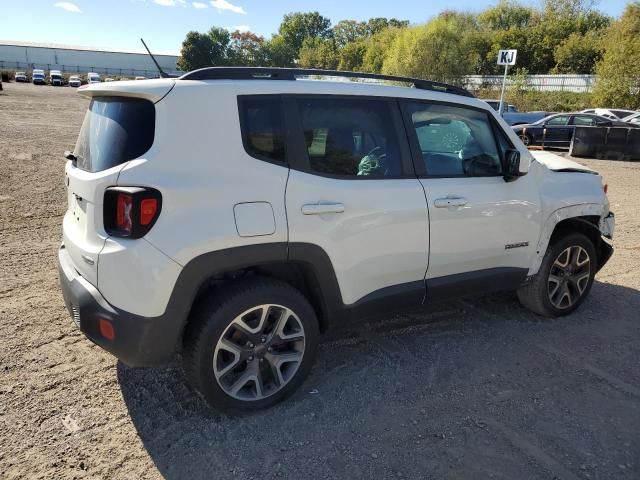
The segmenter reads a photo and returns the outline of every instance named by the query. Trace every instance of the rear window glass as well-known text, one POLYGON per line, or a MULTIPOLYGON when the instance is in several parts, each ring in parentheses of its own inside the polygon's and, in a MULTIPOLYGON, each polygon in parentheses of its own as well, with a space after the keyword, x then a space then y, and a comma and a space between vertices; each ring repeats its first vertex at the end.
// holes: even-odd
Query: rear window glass
POLYGON ((94 172, 105 170, 141 156, 150 148, 154 141, 155 123, 155 109, 153 103, 147 100, 121 97, 94 97, 86 114, 74 152, 77 158, 77 167, 83 170, 94 172))

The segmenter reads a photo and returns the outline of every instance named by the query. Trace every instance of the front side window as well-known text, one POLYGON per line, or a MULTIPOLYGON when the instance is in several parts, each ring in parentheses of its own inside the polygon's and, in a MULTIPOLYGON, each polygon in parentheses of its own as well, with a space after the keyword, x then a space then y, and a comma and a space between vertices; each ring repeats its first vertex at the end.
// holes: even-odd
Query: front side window
POLYGON ((551 126, 565 126, 569 124, 569 122, 570 116, 564 115, 559 115, 550 119, 546 122, 546 125, 551 126))
POLYGON ((246 151, 252 156, 264 160, 281 163, 285 163, 285 136, 284 132, 282 102, 279 96, 264 96, 262 97, 246 97, 240 102, 241 128, 246 151))
POLYGON ((311 99, 300 99, 298 103, 303 133, 311 172, 357 178, 396 177, 402 175, 400 149, 388 104, 384 101, 364 99, 344 99, 315 98, 311 99))
POLYGON ((575 116, 573 121, 574 125, 579 126, 591 126, 595 125, 595 120, 593 117, 587 116, 575 116))
POLYGON ((423 103, 409 103, 407 107, 423 159, 427 175, 442 176, 487 176, 500 175, 502 171, 501 159, 490 118, 486 112, 462 107, 423 103))

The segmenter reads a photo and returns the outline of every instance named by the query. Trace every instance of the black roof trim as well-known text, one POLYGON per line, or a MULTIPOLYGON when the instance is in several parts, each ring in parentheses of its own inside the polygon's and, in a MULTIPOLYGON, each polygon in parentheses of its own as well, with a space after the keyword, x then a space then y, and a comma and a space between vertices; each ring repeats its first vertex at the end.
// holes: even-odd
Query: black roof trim
POLYGON ((313 69, 254 67, 209 67, 186 73, 178 79, 183 80, 294 80, 301 76, 319 76, 340 77, 362 79, 368 79, 409 83, 418 89, 436 91, 475 98, 473 94, 464 88, 444 83, 408 77, 359 72, 313 69))

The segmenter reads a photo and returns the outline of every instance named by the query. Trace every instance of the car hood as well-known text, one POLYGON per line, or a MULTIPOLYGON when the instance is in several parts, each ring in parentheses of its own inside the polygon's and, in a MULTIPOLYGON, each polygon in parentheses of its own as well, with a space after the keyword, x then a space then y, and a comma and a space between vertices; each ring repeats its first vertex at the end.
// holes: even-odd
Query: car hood
POLYGON ((579 172, 597 174, 597 172, 583 165, 550 152, 544 151, 530 151, 535 160, 544 165, 552 171, 563 172, 579 172))

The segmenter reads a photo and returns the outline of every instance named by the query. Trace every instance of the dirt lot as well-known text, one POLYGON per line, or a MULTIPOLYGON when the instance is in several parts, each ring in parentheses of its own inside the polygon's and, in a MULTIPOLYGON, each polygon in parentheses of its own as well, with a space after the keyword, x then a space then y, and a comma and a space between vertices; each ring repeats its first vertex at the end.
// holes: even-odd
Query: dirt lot
POLYGON ((209 410, 185 385, 177 363, 165 369, 129 369, 79 335, 66 312, 57 285, 56 255, 65 203, 62 151, 72 148, 88 102, 71 89, 8 84, 0 95, 0 364, 0 478, 339 478, 640 479, 640 163, 584 161, 604 174, 609 185, 612 208, 617 213, 616 255, 598 276, 590 297, 576 314, 557 320, 543 320, 521 308, 511 293, 441 305, 429 313, 397 317, 335 333, 322 344, 316 367, 298 395, 269 411, 234 419, 209 410))

